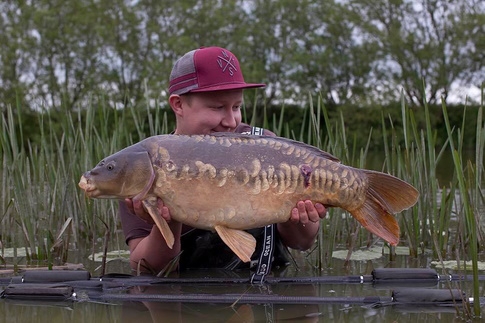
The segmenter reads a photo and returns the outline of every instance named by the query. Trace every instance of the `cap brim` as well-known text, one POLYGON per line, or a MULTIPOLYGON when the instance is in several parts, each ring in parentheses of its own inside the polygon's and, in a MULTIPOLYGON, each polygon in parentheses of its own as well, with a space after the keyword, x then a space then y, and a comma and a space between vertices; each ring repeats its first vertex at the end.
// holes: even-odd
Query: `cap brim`
POLYGON ((257 88, 261 88, 266 86, 266 84, 250 83, 244 83, 238 84, 233 83, 229 84, 224 84, 213 86, 201 88, 194 89, 188 92, 209 92, 214 91, 229 90, 244 89, 257 88))

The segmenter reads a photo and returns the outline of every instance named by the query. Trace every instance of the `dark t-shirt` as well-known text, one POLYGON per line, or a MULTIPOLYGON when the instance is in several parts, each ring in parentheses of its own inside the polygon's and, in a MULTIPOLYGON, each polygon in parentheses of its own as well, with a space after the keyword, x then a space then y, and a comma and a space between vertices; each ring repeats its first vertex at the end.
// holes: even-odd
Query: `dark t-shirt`
MULTIPOLYGON (((231 270, 246 267, 252 267, 256 265, 260 255, 262 247, 264 232, 264 228, 258 228, 247 231, 255 237, 257 242, 256 250, 249 265, 242 262, 225 244, 216 233, 183 225, 181 240, 181 248, 183 252, 180 257, 179 265, 180 269, 195 268, 222 268, 231 270)), ((142 238, 148 236, 154 226, 144 221, 132 213, 127 207, 123 200, 119 202, 119 214, 126 241, 136 238, 142 238)), ((288 262, 287 253, 287 249, 281 242, 276 231, 276 237, 273 266, 285 266, 288 262)), ((236 128, 235 132, 240 133, 251 133, 252 127, 246 124, 241 124, 236 128)), ((275 136, 274 133, 268 130, 264 130, 264 135, 275 136)))

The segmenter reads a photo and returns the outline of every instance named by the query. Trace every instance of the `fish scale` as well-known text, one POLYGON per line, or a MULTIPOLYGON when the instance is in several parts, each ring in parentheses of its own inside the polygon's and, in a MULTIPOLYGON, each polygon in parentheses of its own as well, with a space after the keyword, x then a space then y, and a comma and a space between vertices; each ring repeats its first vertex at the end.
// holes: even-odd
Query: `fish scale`
POLYGON ((400 232, 397 222, 393 215, 416 204, 419 194, 415 188, 400 179, 385 173, 356 168, 344 165, 335 157, 313 146, 284 138, 222 133, 220 134, 187 136, 179 135, 164 135, 151 137, 105 158, 92 170, 83 174, 79 185, 91 198, 131 198, 135 201, 142 201, 162 233, 170 248, 173 244, 173 235, 158 209, 156 200, 160 198, 170 211, 171 218, 193 227, 217 231, 223 241, 244 261, 249 261, 255 247, 255 239, 244 230, 288 221, 292 209, 298 201, 307 200, 330 207, 339 207, 347 211, 367 229, 393 245, 398 244, 400 232), (121 183, 130 183, 120 190, 121 183))

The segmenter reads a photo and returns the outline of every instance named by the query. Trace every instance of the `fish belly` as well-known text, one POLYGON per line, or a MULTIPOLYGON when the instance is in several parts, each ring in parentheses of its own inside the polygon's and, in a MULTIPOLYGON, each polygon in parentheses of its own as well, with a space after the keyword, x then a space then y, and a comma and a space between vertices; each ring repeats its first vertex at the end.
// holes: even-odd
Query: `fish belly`
POLYGON ((180 188, 175 185, 173 187, 177 193, 173 195, 173 198, 167 198, 167 194, 161 194, 161 198, 170 210, 172 218, 185 224, 195 227, 205 229, 212 229, 217 225, 222 225, 230 228, 243 230, 260 227, 273 223, 278 223, 287 221, 290 216, 291 209, 296 203, 295 197, 291 197, 284 195, 277 196, 268 192, 260 193, 256 195, 251 194, 243 187, 230 187, 231 185, 221 188, 202 184, 192 186, 191 184, 192 189, 188 190, 186 185, 182 184, 180 188))

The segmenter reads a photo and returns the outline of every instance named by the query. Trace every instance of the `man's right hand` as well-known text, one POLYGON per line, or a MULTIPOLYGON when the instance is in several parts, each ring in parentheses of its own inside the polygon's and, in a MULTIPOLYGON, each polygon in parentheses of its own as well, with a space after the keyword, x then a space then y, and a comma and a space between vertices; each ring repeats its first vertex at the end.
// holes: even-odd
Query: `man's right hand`
MULTIPOLYGON (((146 222, 154 225, 155 223, 152 218, 143 205, 142 201, 134 201, 131 199, 124 199, 125 202, 129 210, 134 214, 146 222)), ((171 216, 167 206, 165 206, 162 200, 158 198, 157 201, 158 209, 163 218, 169 223, 171 220, 171 216)))

